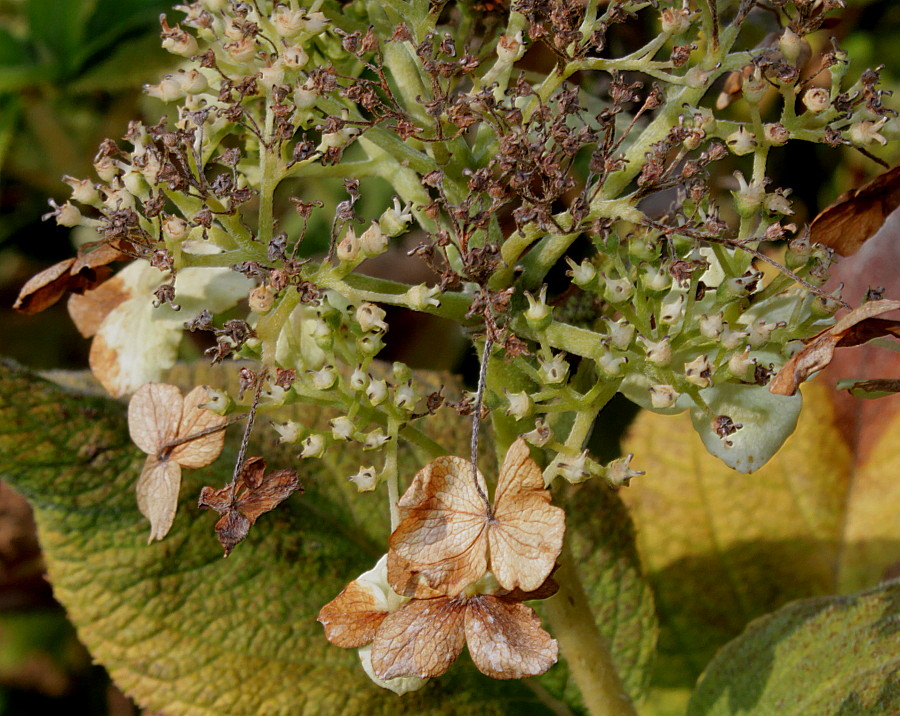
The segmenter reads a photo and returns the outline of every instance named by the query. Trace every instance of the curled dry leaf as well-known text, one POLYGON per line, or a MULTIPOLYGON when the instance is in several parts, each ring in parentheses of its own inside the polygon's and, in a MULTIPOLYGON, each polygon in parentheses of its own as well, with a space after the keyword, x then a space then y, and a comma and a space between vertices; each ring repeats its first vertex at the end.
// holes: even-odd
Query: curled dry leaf
POLYGON ((215 526, 218 539, 228 556, 234 547, 246 537, 250 528, 261 515, 273 509, 296 490, 302 491, 297 473, 286 468, 265 474, 266 463, 262 457, 250 457, 242 466, 236 482, 217 490, 207 486, 202 489, 198 505, 201 508, 211 508, 221 515, 215 526))
POLYGON ((836 348, 859 345, 875 338, 888 335, 900 337, 900 321, 880 319, 875 317, 900 308, 900 301, 881 300, 869 302, 849 312, 834 325, 810 338, 805 346, 788 360, 771 382, 769 388, 770 392, 777 395, 793 395, 802 383, 812 374, 824 368, 831 362, 836 348))
POLYGON ((24 284, 13 306, 17 311, 27 314, 34 314, 42 311, 53 305, 68 291, 75 293, 82 293, 95 287, 107 279, 113 273, 107 266, 89 266, 78 263, 78 259, 73 257, 58 263, 35 275, 24 284))
POLYGON ((407 596, 427 597, 436 589, 447 596, 456 596, 490 569, 503 589, 535 590, 546 580, 561 549, 565 526, 563 510, 550 504, 550 492, 545 488, 541 470, 530 457, 528 445, 521 438, 512 443, 501 467, 493 509, 482 496, 486 494, 484 477, 466 459, 450 456, 438 458, 421 470, 398 503, 402 520, 391 536, 388 560, 388 579, 396 591, 407 596))
POLYGON ((810 236, 811 240, 834 249, 837 253, 846 256, 856 253, 867 240, 875 235, 890 214, 900 206, 900 165, 879 175, 861 187, 840 195, 835 203, 823 210, 813 221, 810 227, 810 236))
POLYGON ((136 391, 129 404, 128 417, 129 429, 132 440, 148 456, 136 486, 138 507, 151 524, 151 531, 148 542, 163 538, 171 528, 177 507, 182 467, 199 468, 212 463, 223 450, 226 418, 200 407, 206 400, 206 389, 202 386, 194 389, 184 399, 176 386, 159 383, 148 383, 136 391))

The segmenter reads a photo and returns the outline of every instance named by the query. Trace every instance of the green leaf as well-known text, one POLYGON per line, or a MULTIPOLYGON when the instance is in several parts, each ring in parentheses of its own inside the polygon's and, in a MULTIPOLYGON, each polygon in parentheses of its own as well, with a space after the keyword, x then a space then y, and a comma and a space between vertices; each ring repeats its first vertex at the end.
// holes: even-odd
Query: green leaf
MULTIPOLYGON (((27 497, 33 506, 55 596, 65 605, 84 643, 124 690, 147 708, 171 714, 339 713, 344 714, 502 714, 547 712, 525 683, 490 680, 463 662, 422 691, 400 698, 373 685, 362 673, 355 650, 341 650, 327 643, 315 618, 319 608, 336 595, 345 583, 373 565, 387 541, 386 505, 378 494, 357 495, 346 479, 362 457, 352 450, 330 451, 328 464, 301 467, 306 494, 295 496, 261 519, 226 561, 213 534, 214 515, 197 512, 196 501, 200 485, 227 483, 231 471, 227 455, 202 473, 185 472, 180 510, 171 533, 164 541, 147 546, 147 525, 137 510, 132 487, 144 457, 129 441, 122 404, 41 381, 22 370, 0 363, 0 475, 27 497)), ((412 474, 420 459, 403 453, 403 474, 412 474)), ((320 419, 316 408, 303 407, 310 419, 320 419)), ((444 435, 465 437, 451 426, 444 435)))
POLYGON ((896 580, 851 597, 826 597, 795 602, 752 623, 744 633, 721 650, 706 670, 691 700, 688 711, 689 716, 713 716, 717 714, 842 714, 878 714, 897 713, 900 708, 900 652, 897 648, 900 619, 900 582, 896 580))

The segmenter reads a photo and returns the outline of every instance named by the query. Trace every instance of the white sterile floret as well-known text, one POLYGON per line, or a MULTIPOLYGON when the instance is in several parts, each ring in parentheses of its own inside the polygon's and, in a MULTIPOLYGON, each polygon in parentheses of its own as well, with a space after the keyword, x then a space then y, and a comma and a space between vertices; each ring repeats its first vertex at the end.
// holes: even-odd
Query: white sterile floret
POLYGON ((752 378, 753 376, 756 360, 750 357, 750 348, 748 345, 743 352, 737 352, 733 353, 728 362, 728 369, 734 376, 740 379, 745 380, 752 378))
POLYGON ((580 263, 576 264, 570 257, 566 257, 566 261, 570 267, 571 270, 566 273, 571 276, 574 284, 583 288, 592 282, 596 276, 596 268, 589 261, 585 260, 580 263))
POLYGON ((387 397, 388 391, 386 382, 383 380, 372 380, 366 389, 366 396, 372 406, 376 406, 382 403, 387 397))
POLYGON ((374 303, 364 302, 357 307, 355 314, 356 319, 360 327, 365 332, 374 331, 385 332, 388 328, 388 324, 385 322, 386 312, 374 303))
POLYGON ((612 303, 621 303, 629 300, 633 294, 634 290, 634 286, 628 278, 622 278, 616 279, 609 278, 605 279, 604 296, 606 300, 612 303))
POLYGON ((377 473, 373 466, 361 468, 357 473, 349 477, 348 480, 355 483, 359 492, 368 492, 374 490, 377 485, 377 473))
POLYGON ((383 232, 380 226, 377 222, 373 221, 369 227, 359 238, 360 247, 363 254, 368 257, 374 257, 380 255, 387 249, 388 243, 388 238, 383 232))
POLYGON ((281 443, 294 443, 298 442, 303 434, 304 430, 302 425, 293 421, 289 421, 284 423, 272 423, 273 428, 279 436, 281 443))
POLYGON ((332 436, 338 440, 350 440, 355 430, 355 426, 352 420, 346 416, 341 416, 331 420, 330 424, 332 428, 332 436))
POLYGON ((355 391, 361 391, 365 389, 368 384, 369 376, 364 372, 360 366, 357 366, 351 375, 348 383, 350 388, 355 391))
POLYGON ((418 397, 411 383, 407 383, 396 387, 394 394, 394 398, 393 402, 396 407, 403 410, 411 410, 415 407, 418 397))
POLYGON ((644 475, 645 471, 631 470, 630 464, 634 454, 630 453, 607 464, 605 470, 605 476, 608 482, 614 486, 627 486, 633 477, 644 475))
POLYGON ((702 388, 708 387, 712 385, 711 377, 713 368, 706 355, 701 355, 691 361, 684 364, 684 374, 687 381, 696 385, 702 388))
POLYGON ((610 340, 613 346, 621 350, 626 350, 630 345, 635 333, 635 327, 624 319, 613 321, 610 319, 605 319, 607 324, 610 340))
POLYGON ((650 395, 651 406, 656 409, 668 408, 674 405, 680 394, 670 385, 666 384, 650 385, 648 391, 650 395))
POLYGON ((554 437, 554 431, 548 426, 543 418, 539 417, 535 421, 535 427, 532 431, 522 434, 522 437, 529 443, 537 447, 543 447, 552 441, 554 437))
POLYGON ((371 450, 380 448, 391 439, 389 435, 385 434, 381 428, 375 428, 364 436, 363 445, 365 450, 371 450))
POLYGON ((435 297, 440 294, 440 289, 436 286, 428 287, 424 283, 411 287, 406 293, 406 300, 409 307, 415 310, 423 311, 431 307, 436 307, 440 306, 440 301, 435 297))
POLYGON ((584 450, 580 455, 574 457, 562 456, 558 457, 556 463, 556 474, 562 477, 570 483, 579 483, 592 476, 591 466, 592 461, 588 458, 588 451, 584 450))
POLYGON ((314 434, 307 437, 303 440, 300 456, 303 458, 321 457, 324 453, 326 442, 324 437, 318 434, 314 434))
POLYGON ((561 383, 565 380, 568 374, 569 366, 565 359, 565 354, 560 353, 554 356, 549 360, 540 360, 539 373, 543 381, 547 384, 553 385, 561 383))
POLYGON ((85 205, 94 205, 100 202, 100 194, 95 185, 89 179, 76 179, 70 176, 64 176, 63 179, 72 189, 71 199, 85 205))
POLYGON ((316 390, 324 391, 330 389, 335 383, 337 379, 337 373, 333 366, 327 365, 319 369, 309 373, 311 385, 316 390))
POLYGON ((668 335, 659 341, 652 341, 641 336, 637 338, 645 347, 646 357, 649 363, 662 367, 667 365, 671 362, 672 354, 672 350, 670 341, 668 335))
POLYGON ((604 351, 597 357, 597 363, 604 372, 611 376, 618 376, 622 374, 622 370, 629 360, 624 356, 615 357, 610 351, 604 351))
POLYGON ((704 314, 700 317, 699 324, 699 330, 701 335, 709 339, 717 339, 727 327, 727 323, 724 321, 722 312, 711 316, 704 314))
POLYGON ((410 203, 405 207, 402 206, 398 196, 393 196, 392 207, 390 207, 383 212, 379 220, 379 224, 383 232, 387 236, 392 237, 397 236, 406 231, 413 218, 410 203))
POLYGON ((678 293, 675 298, 664 302, 660 309, 659 322, 666 325, 673 324, 681 319, 683 310, 685 303, 685 295, 678 293))
POLYGON ((521 419, 527 417, 532 413, 534 405, 530 396, 526 392, 510 393, 507 389, 505 393, 509 406, 505 412, 516 419, 521 419))

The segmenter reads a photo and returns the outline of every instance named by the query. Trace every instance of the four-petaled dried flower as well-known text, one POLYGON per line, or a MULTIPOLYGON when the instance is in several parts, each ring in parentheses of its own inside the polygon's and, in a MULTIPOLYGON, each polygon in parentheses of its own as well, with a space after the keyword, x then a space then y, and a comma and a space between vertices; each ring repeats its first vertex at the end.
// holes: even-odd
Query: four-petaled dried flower
MULTIPOLYGON (((437 458, 418 473, 398 504, 402 520, 391 535, 388 568, 392 585, 407 574, 413 582, 411 595, 439 587, 444 594, 455 596, 490 570, 503 589, 536 590, 550 573, 561 548, 564 531, 564 510, 550 504, 550 493, 545 488, 541 470, 531 458, 526 442, 521 438, 512 443, 501 467, 493 506, 487 503, 485 479, 480 471, 475 472, 469 460, 453 456, 437 458)), ((397 591, 407 593, 407 587, 397 591)))
POLYGON ((207 390, 201 386, 194 389, 184 399, 176 386, 162 383, 148 383, 135 392, 129 404, 128 419, 130 435, 135 444, 148 455, 136 486, 138 507, 151 524, 151 532, 147 542, 163 538, 171 528, 176 513, 182 468, 199 468, 211 464, 223 450, 226 418, 201 407, 207 400, 207 390))

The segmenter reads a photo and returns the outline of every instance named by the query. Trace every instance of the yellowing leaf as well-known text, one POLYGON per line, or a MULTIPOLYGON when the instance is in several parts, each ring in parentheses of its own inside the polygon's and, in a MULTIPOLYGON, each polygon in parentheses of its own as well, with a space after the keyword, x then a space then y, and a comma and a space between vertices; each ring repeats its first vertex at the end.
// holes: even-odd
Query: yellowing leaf
POLYGON ((795 432, 770 462, 750 477, 729 469, 709 455, 684 416, 639 415, 624 448, 639 455, 647 475, 620 493, 632 512, 638 532, 638 546, 654 590, 662 625, 656 684, 669 688, 690 685, 719 647, 737 635, 749 621, 796 599, 874 584, 887 566, 900 559, 900 524, 895 516, 898 503, 896 432, 900 424, 882 432, 877 444, 861 463, 836 425, 832 391, 818 381, 803 388, 805 406, 795 432))

